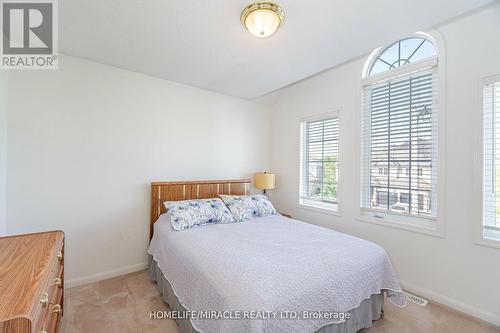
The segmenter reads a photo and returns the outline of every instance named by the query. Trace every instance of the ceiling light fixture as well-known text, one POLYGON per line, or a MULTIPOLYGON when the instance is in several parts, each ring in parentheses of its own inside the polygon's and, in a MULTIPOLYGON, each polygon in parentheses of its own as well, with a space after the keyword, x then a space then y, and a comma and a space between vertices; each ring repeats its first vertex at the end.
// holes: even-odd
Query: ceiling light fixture
POLYGON ((280 6, 272 2, 266 1, 259 1, 249 5, 242 10, 240 18, 242 23, 251 34, 260 38, 265 38, 274 34, 282 23, 284 19, 284 13, 280 6))

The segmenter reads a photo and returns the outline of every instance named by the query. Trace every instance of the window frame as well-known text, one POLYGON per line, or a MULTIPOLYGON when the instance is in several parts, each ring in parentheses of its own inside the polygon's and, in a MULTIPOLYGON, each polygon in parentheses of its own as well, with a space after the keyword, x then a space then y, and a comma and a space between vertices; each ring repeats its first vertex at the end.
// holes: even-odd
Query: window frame
MULTIPOLYGON (((387 71, 369 76, 369 72, 373 63, 386 48, 394 44, 393 42, 374 50, 369 56, 365 62, 362 74, 361 86, 363 90, 368 86, 387 80, 434 68, 437 79, 437 105, 438 111, 437 118, 437 155, 439 159, 437 174, 438 183, 436 191, 437 195, 436 201, 437 212, 435 217, 405 216, 401 214, 381 211, 375 209, 363 208, 361 204, 362 200, 363 187, 363 156, 361 151, 360 176, 360 184, 359 211, 357 220, 361 221, 437 237, 444 238, 446 233, 445 222, 445 203, 444 190, 446 186, 445 181, 446 177, 445 172, 445 146, 446 130, 445 126, 446 104, 446 53, 444 41, 439 32, 433 30, 429 33, 420 32, 401 38, 422 37, 430 41, 436 49, 436 57, 426 59, 387 71)), ((361 133, 362 146, 365 144, 362 131, 361 133)), ((362 130, 362 120, 359 125, 362 130)), ((363 106, 361 112, 365 111, 363 106)), ((362 114, 361 119, 366 116, 362 114)))
POLYGON ((299 180, 298 201, 297 208, 323 213, 339 216, 341 215, 341 193, 342 183, 341 179, 342 161, 342 146, 341 121, 340 112, 338 110, 329 112, 300 118, 299 125, 300 144, 299 151, 299 180), (304 172, 304 149, 305 145, 303 133, 303 127, 305 123, 310 122, 324 120, 331 118, 337 118, 339 123, 338 134, 338 150, 337 173, 338 177, 337 182, 337 197, 336 203, 326 203, 319 201, 310 200, 302 198, 302 179, 304 172))
POLYGON ((491 237, 485 237, 484 232, 484 172, 483 174, 484 166, 484 120, 485 116, 484 93, 484 89, 486 85, 500 82, 500 74, 482 78, 478 83, 478 99, 479 101, 478 106, 481 113, 479 126, 478 135, 476 154, 475 172, 476 180, 475 184, 479 184, 476 187, 475 196, 478 201, 476 205, 478 212, 479 217, 480 215, 479 223, 476 224, 475 239, 474 244, 496 248, 500 248, 500 233, 498 239, 491 237))

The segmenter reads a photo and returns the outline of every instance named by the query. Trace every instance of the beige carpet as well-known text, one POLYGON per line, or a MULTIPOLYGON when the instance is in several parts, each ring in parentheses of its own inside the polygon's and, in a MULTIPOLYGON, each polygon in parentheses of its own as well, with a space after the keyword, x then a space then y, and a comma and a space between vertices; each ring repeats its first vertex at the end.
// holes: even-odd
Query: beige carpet
MULTIPOLYGON (((178 332, 176 324, 173 320, 149 320, 149 312, 167 309, 154 284, 149 280, 146 270, 86 285, 68 289, 65 296, 65 308, 60 333, 85 332, 99 333, 128 332, 147 333, 151 332, 174 333, 178 332)), ((392 306, 390 302, 386 302, 384 317, 374 323, 372 328, 359 331, 363 333, 453 333, 457 332, 476 333, 500 333, 500 329, 483 322, 440 305, 430 304, 426 307, 421 307, 410 303, 406 308, 402 309, 392 306)))

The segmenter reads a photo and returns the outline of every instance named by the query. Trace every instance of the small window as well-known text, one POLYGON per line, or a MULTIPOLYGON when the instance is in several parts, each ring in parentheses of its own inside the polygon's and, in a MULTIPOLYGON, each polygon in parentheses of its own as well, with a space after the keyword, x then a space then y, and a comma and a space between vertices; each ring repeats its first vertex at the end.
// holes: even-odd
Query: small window
POLYGON ((418 209, 421 211, 425 210, 424 209, 424 195, 422 194, 418 194, 418 209))
POLYGON ((339 132, 339 119, 337 113, 317 119, 305 120, 301 123, 301 161, 300 204, 317 208, 336 211, 338 202, 339 132))
POLYGON ((483 239, 500 241, 500 78, 499 81, 485 85, 484 90, 484 127, 483 129, 484 137, 483 150, 484 148, 483 161, 483 239))
POLYGON ((417 171, 417 176, 421 177, 422 175, 423 177, 423 168, 418 168, 417 171))
POLYGON ((377 169, 379 170, 379 175, 387 175, 388 169, 384 167, 385 168, 381 168, 377 169))
POLYGON ((401 193, 400 196, 400 203, 405 204, 409 204, 410 202, 410 195, 407 193, 401 193))

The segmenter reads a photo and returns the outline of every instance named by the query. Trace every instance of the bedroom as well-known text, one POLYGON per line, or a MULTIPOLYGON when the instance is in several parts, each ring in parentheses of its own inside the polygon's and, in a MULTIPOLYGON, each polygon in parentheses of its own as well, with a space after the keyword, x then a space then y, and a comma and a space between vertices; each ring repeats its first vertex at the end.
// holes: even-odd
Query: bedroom
MULTIPOLYGON (((88 1, 51 1, 53 52, 56 66, 35 69, 9 66, 3 60, 0 75, 0 228, 0 297, 0 327, 5 332, 13 331, 7 322, 24 311, 31 328, 19 332, 177 332, 238 332, 228 324, 249 325, 242 332, 315 332, 320 328, 303 328, 316 320, 245 318, 240 320, 159 318, 165 314, 187 315, 185 310, 174 312, 179 304, 192 311, 243 310, 236 305, 250 306, 250 314, 257 316, 267 311, 321 311, 321 305, 300 308, 317 291, 333 291, 330 310, 340 316, 359 308, 359 304, 341 307, 341 291, 351 303, 361 302, 373 292, 356 297, 364 272, 336 281, 342 288, 329 288, 322 275, 346 273, 353 255, 315 257, 314 251, 347 251, 333 242, 311 245, 326 237, 354 238, 367 253, 353 267, 383 249, 398 288, 428 302, 424 307, 410 301, 401 309, 387 299, 372 300, 373 317, 358 316, 364 320, 331 320, 331 332, 453 332, 500 332, 500 221, 496 212, 495 111, 500 111, 500 3, 496 1, 347 1, 278 1, 254 20, 242 20, 242 13, 251 17, 251 1, 88 1), (278 214, 247 220, 227 208, 235 223, 218 223, 173 232, 180 240, 159 243, 157 249, 200 251, 204 256, 186 255, 190 262, 165 275, 176 297, 158 288, 166 283, 150 276, 158 259, 151 261, 150 235, 168 235, 155 232, 154 225, 167 226, 164 201, 262 193, 262 187, 267 187, 266 195, 278 214), (20 285, 29 285, 23 270, 37 269, 34 264, 21 263, 41 251, 35 243, 31 252, 11 254, 9 246, 27 234, 55 230, 50 257, 42 279, 61 278, 59 291, 50 294, 45 306, 39 302, 48 288, 40 281, 29 295, 20 285), (184 268, 186 277, 198 277, 208 289, 186 282, 183 298, 180 284, 170 282, 184 268), (262 39, 251 32, 266 13, 271 34, 262 39), (270 288, 284 288, 279 296, 297 305, 282 308, 272 302, 270 288), (329 260, 341 260, 342 272, 329 269, 309 270, 329 260), (214 253, 229 253, 225 267, 201 250, 204 246, 214 253), (26 307, 15 314, 8 303, 26 299, 26 307), (256 245, 260 244, 246 260, 236 256, 256 245), (245 279, 249 275, 269 282, 257 285, 245 279), (226 305, 195 303, 206 298, 226 305), (402 96, 404 106, 387 106, 402 96), (267 228, 276 228, 278 236, 263 234, 267 228), (242 274, 224 275, 238 268, 246 270, 242 274), (221 282, 238 281, 237 287, 221 282), (222 279, 218 286, 210 276, 222 279), (301 282, 300 288, 285 288, 301 282)), ((44 41, 46 37, 30 24, 30 32, 44 41)), ((11 2, 1 1, 4 14, 11 2)))

